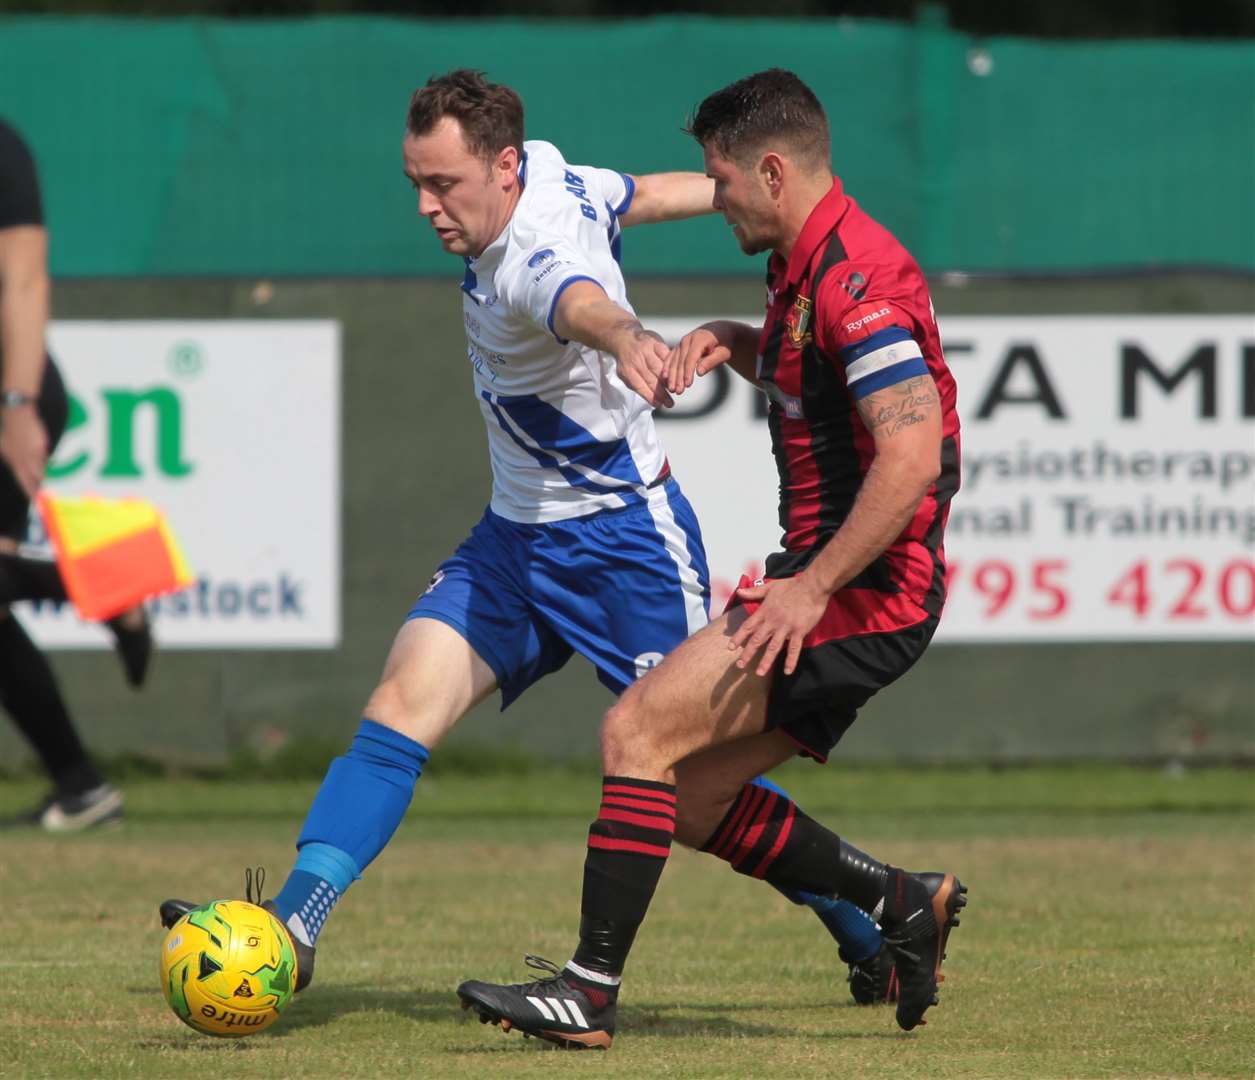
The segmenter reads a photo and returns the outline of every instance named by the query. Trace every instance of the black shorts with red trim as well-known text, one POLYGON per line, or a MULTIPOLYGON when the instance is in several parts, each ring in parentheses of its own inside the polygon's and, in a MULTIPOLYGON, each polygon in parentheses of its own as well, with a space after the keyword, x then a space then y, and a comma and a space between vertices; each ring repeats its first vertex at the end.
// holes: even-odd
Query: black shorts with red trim
MULTIPOLYGON (((793 674, 783 674, 783 652, 777 660, 767 707, 767 730, 779 730, 799 746, 799 754, 823 763, 870 698, 907 672, 923 654, 934 634, 940 619, 922 610, 920 620, 911 625, 878 632, 862 632, 852 628, 859 621, 849 617, 866 607, 865 599, 840 590, 834 595, 819 625, 808 635, 793 674)), ((752 613, 759 604, 737 600, 735 593, 727 608, 742 606, 752 613)), ((741 578, 741 588, 753 584, 749 578, 741 578)))

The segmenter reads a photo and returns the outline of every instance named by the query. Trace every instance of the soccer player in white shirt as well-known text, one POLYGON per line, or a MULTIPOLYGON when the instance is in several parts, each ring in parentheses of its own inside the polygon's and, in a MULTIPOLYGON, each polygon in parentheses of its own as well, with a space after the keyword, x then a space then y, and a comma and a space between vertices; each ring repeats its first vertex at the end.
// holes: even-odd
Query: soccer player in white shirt
MULTIPOLYGON (((493 483, 490 505, 467 539, 438 569, 399 632, 349 751, 333 762, 300 833, 296 865, 270 906, 291 932, 297 948, 300 990, 312 976, 315 941, 334 903, 386 844, 405 812, 428 754, 467 711, 499 688, 505 705, 578 652, 594 663, 601 681, 617 694, 708 621, 709 579, 697 519, 672 476, 653 425, 652 407, 673 404, 664 384, 667 344, 641 326, 629 304, 617 254, 622 226, 684 218, 712 211, 713 183, 697 172, 633 177, 609 170, 568 164, 550 143, 523 140, 523 106, 516 92, 464 69, 430 80, 412 99, 403 146, 403 170, 417 192, 418 209, 447 251, 465 259, 462 302, 474 391, 488 430, 493 483)), ((168 900, 161 908, 167 926, 191 905, 168 900)))

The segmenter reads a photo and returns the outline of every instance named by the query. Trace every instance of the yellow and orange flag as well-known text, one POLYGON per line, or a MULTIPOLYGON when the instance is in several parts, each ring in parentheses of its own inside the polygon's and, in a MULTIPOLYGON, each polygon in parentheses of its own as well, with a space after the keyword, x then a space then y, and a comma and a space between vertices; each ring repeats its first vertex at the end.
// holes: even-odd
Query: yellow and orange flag
POLYGON ((111 499, 94 496, 60 496, 41 490, 36 498, 68 595, 82 619, 101 622, 133 607, 149 597, 178 590, 193 584, 195 579, 163 515, 155 506, 139 498, 111 499))

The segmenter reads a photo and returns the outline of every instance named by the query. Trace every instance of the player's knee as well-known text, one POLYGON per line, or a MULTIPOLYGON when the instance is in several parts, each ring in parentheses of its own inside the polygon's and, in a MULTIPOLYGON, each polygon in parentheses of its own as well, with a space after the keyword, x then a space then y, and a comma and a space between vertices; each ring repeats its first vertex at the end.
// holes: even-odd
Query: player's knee
POLYGON ((443 719, 434 715, 432 707, 422 696, 407 692, 401 680, 386 678, 377 686, 368 699, 364 712, 365 718, 402 733, 432 749, 448 725, 443 719))
POLYGON ((372 691, 364 710, 365 717, 379 724, 398 730, 404 730, 407 710, 405 700, 400 688, 394 680, 384 680, 372 691))
POLYGON ((607 711, 603 717, 600 733, 601 750, 604 772, 608 775, 623 775, 624 764, 630 752, 630 748, 626 735, 627 729, 630 722, 631 710, 621 699, 607 711))
POLYGON ((607 775, 645 775, 659 765, 661 756, 653 738, 655 733, 648 721, 648 712, 640 694, 632 687, 605 714, 601 728, 601 741, 603 765, 607 775))

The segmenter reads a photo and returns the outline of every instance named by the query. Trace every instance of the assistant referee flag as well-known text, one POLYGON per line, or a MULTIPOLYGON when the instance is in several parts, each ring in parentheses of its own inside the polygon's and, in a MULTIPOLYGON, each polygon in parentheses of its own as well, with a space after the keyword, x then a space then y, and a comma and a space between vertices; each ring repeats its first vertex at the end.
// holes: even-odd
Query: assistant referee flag
POLYGON ((153 596, 176 591, 194 583, 194 577, 162 513, 147 501, 135 498, 113 499, 91 496, 61 496, 40 490, 37 502, 68 595, 82 619, 103 622, 153 596))

